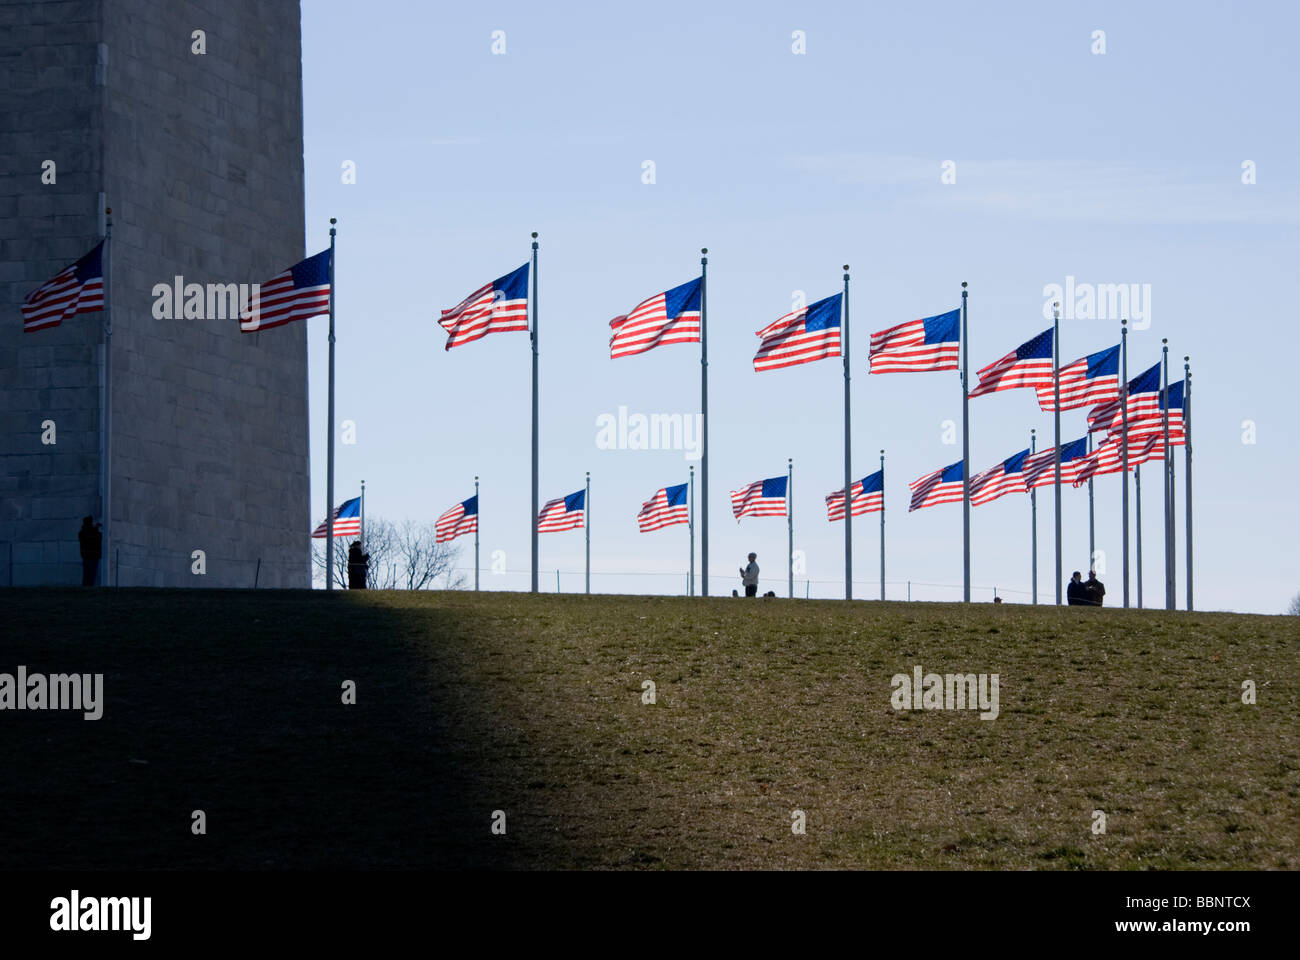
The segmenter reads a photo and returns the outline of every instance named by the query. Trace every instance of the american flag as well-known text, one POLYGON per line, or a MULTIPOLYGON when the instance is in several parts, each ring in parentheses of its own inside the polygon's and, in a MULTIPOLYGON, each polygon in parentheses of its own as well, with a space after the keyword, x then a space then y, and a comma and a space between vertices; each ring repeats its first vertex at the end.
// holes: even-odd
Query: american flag
MULTIPOLYGON (((1023 464, 1024 488, 1027 492, 1030 488, 1053 486, 1055 482, 1055 447, 1028 456, 1023 464)), ((1079 468, 1088 454, 1087 436, 1061 445, 1061 485, 1073 482, 1079 468)))
POLYGON ((580 490, 565 497, 555 499, 547 502, 539 513, 537 524, 538 532, 558 532, 584 527, 585 501, 585 490, 580 490))
POLYGON ((445 350, 475 341, 490 333, 505 332, 526 332, 528 328, 528 297, 529 263, 477 289, 456 306, 443 311, 438 323, 450 334, 445 344, 445 350))
POLYGON ((757 332, 762 342, 752 362, 756 371, 775 369, 840 355, 840 324, 842 292, 798 309, 780 318, 757 332))
POLYGON ((959 366, 960 330, 960 309, 955 309, 946 313, 927 318, 907 322, 871 335, 870 356, 870 373, 921 372, 956 370, 959 366))
POLYGON ((786 516, 787 475, 754 482, 737 491, 731 491, 730 495, 733 513, 738 522, 744 516, 786 516))
MULTIPOLYGON (((1119 433, 1110 435, 1090 454, 1080 463, 1073 480, 1074 487, 1081 486, 1094 476, 1119 472, 1123 469, 1122 438, 1119 433)), ((1164 438, 1162 432, 1129 433, 1128 465, 1130 470, 1144 462, 1155 459, 1164 460, 1164 438)), ((1171 446, 1176 443, 1171 434, 1171 446)))
POLYGON ((993 501, 1009 493, 1017 492, 1026 493, 1023 472, 1025 460, 1030 456, 1030 450, 1026 448, 993 467, 972 477, 970 485, 971 505, 982 505, 993 501))
MULTIPOLYGON (((883 478, 881 470, 852 484, 852 516, 883 511, 883 478)), ((828 517, 828 521, 832 522, 844 519, 844 491, 841 489, 825 497, 828 517)))
MULTIPOLYGON (((1151 423, 1163 434, 1163 412, 1168 407, 1170 441, 1171 445, 1185 444, 1184 397, 1184 381, 1178 380, 1170 384, 1166 390, 1162 390, 1159 412, 1153 422, 1145 419, 1139 420, 1139 429, 1144 429, 1151 423)), ((1133 421, 1130 419, 1129 430, 1133 430, 1133 421)))
POLYGON ((940 504, 963 501, 963 463, 960 461, 947 467, 937 470, 918 479, 909 484, 912 494, 909 511, 940 504))
POLYGON ((328 312, 330 303, 330 250, 327 249, 292 266, 270 280, 260 285, 251 302, 240 312, 240 331, 254 332, 286 324, 295 320, 313 317, 328 312))
MULTIPOLYGON (((1060 368, 1059 375, 1061 411, 1118 399, 1119 391, 1119 345, 1089 355, 1060 368)), ((1040 407, 1043 411, 1052 412, 1056 411, 1054 386, 1050 383, 1037 389, 1040 407)))
MULTIPOLYGON (((1129 381, 1127 402, 1129 426, 1132 431, 1135 422, 1147 417, 1160 417, 1161 364, 1157 363, 1129 381)), ((1091 409, 1087 416, 1089 432, 1107 431, 1119 432, 1123 425, 1123 408, 1118 397, 1091 409)))
POLYGON ((24 321, 24 333, 59 325, 62 321, 80 313, 96 312, 103 309, 103 283, 102 254, 104 242, 100 241, 92 250, 26 297, 21 308, 24 321))
POLYGON ((461 535, 477 532, 478 508, 478 498, 477 494, 455 505, 439 517, 435 524, 436 542, 440 543, 450 541, 461 535))
POLYGON ((1050 390, 1053 382, 1053 330, 1049 328, 1000 359, 978 371, 979 385, 968 394, 970 398, 998 391, 1021 387, 1039 388, 1045 386, 1050 390))
POLYGON ((640 533, 659 530, 667 526, 689 522, 687 500, 688 484, 681 484, 660 489, 652 498, 643 504, 637 517, 640 533))
POLYGON ((639 304, 627 315, 617 317, 609 322, 614 332, 610 339, 610 353, 612 358, 634 355, 667 344, 701 342, 700 316, 702 277, 654 296, 639 304))
MULTIPOLYGON (((334 510, 333 537, 354 535, 359 536, 361 532, 360 505, 360 497, 346 501, 334 510)), ((323 521, 312 533, 312 538, 325 538, 327 534, 328 521, 323 521)))

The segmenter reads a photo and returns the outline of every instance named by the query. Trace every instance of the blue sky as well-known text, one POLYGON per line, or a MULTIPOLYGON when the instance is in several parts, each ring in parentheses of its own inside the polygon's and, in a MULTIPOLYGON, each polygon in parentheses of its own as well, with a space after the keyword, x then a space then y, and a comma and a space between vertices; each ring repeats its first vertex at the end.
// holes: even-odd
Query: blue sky
MULTIPOLYGON (((867 376, 870 332, 958 306, 961 281, 969 281, 971 373, 1043 330, 1047 284, 1150 284, 1150 326, 1130 336, 1130 375, 1156 362, 1165 336, 1179 376, 1187 353, 1194 373, 1196 606, 1275 613, 1300 589, 1299 512, 1289 479, 1300 473, 1290 388, 1297 343, 1293 284, 1300 205, 1293 95, 1300 82, 1290 44, 1300 17, 1286 6, 1164 5, 671 3, 600 8, 575 5, 352 3, 312 0, 303 4, 307 254, 327 245, 328 217, 337 216, 337 419, 356 423, 356 444, 337 446, 336 500, 352 496, 365 478, 368 514, 430 521, 482 481, 481 545, 485 588, 525 589, 529 558, 529 351, 527 334, 498 334, 446 353, 437 312, 528 259, 531 230, 541 234, 541 501, 573 492, 592 471, 592 589, 604 592, 683 592, 688 559, 685 527, 639 535, 634 514, 658 487, 685 481, 690 462, 680 451, 598 450, 596 420, 603 413, 696 413, 699 402, 698 348, 682 344, 610 361, 607 322, 645 298, 697 276, 701 246, 709 250, 711 586, 729 594, 746 552, 757 551, 766 589, 785 594, 785 521, 731 518, 728 491, 794 466, 795 547, 806 560, 797 591, 842 597, 843 528, 826 522, 823 497, 842 485, 842 383, 837 359, 759 374, 751 369, 757 330, 789 310, 795 290, 814 300, 836 293, 850 263, 855 478, 874 471, 885 448, 889 597, 960 599, 961 505, 907 512, 907 482, 962 457, 957 374, 867 376), (343 162, 356 163, 356 183, 342 183, 343 162), (1256 183, 1242 184, 1242 162, 1255 164, 1256 183), (944 420, 957 422, 956 443, 944 443, 944 420), (505 55, 491 53, 496 30, 505 31, 505 55), (806 54, 792 52, 794 31, 804 31, 806 54), (645 160, 655 162, 655 183, 642 183, 645 160), (956 183, 941 182, 945 161, 955 164, 956 183), (508 573, 489 573, 494 550, 508 573)), ((1012 495, 971 511, 974 599, 1029 600, 1029 499, 1012 495)), ((971 401, 972 473, 1025 448, 1031 427, 1050 446, 1053 421, 1024 389, 971 401)), ((325 515, 326 320, 310 320, 313 514, 325 515)), ((542 588, 582 590, 583 536, 577 532, 541 536, 542 588)), ((1109 598, 1120 601, 1120 477, 1096 481, 1097 546, 1107 551, 1109 598)), ((1156 469, 1143 486, 1146 603, 1163 603, 1163 528, 1156 469)), ((1064 570, 1087 569, 1087 492, 1063 490, 1064 570)), ((1117 318, 1062 321, 1062 363, 1118 342, 1117 318)), ((875 516, 855 523, 855 595, 877 595, 879 528, 875 516)), ((1039 600, 1054 599, 1051 490, 1039 497, 1039 600)), ((1178 605, 1184 604, 1182 450, 1178 451, 1178 605)), ((1062 440, 1083 435, 1083 410, 1062 415, 1062 440)))

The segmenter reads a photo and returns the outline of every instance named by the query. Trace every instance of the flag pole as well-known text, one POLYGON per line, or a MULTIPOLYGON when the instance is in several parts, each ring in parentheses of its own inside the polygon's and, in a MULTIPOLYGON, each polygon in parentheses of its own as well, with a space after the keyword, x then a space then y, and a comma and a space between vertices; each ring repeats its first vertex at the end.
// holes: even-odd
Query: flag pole
POLYGON ((327 453, 326 556, 326 592, 333 591, 334 519, 334 463, 335 337, 335 256, 336 218, 330 218, 330 279, 328 345, 328 385, 327 416, 328 422, 327 453))
POLYGON ((884 487, 885 452, 883 448, 880 453, 880 465, 882 501, 880 521, 880 552, 881 556, 880 571, 880 600, 885 601, 885 585, 886 581, 885 570, 885 520, 884 487))
POLYGON ((105 206, 105 234, 102 269, 105 288, 104 297, 104 375, 103 408, 101 419, 103 434, 102 492, 103 534, 101 546, 102 558, 102 575, 101 586, 109 586, 111 581, 112 501, 112 471, 111 450, 112 428, 112 369, 111 362, 112 320, 111 244, 112 232, 112 209, 105 206))
POLYGON ((1056 605, 1062 605, 1062 555, 1061 478, 1059 364, 1059 302, 1053 304, 1053 376, 1054 398, 1054 433, 1055 439, 1054 462, 1055 536, 1055 573, 1056 605))
MULTIPOLYGON (((1031 584, 1032 604, 1037 605, 1038 601, 1038 574, 1037 551, 1036 488, 1030 488, 1029 492, 1031 504, 1031 584)), ((1031 427, 1031 454, 1036 452, 1036 430, 1031 427)))
POLYGON ((590 595, 590 527, 591 515, 590 492, 590 472, 586 471, 586 485, 584 497, 584 515, 585 549, 585 593, 590 595))
POLYGON ((793 473, 792 458, 788 458, 787 499, 786 503, 788 526, 788 579, 789 597, 793 599, 793 499, 792 495, 793 473))
POLYGON ((1168 511, 1169 515, 1168 524, 1169 533, 1168 554, 1168 582, 1169 597, 1166 609, 1172 610, 1176 609, 1176 494, 1175 473, 1176 461, 1174 461, 1171 448, 1166 447, 1166 454, 1168 458, 1168 482, 1169 504, 1168 511))
POLYGON ((1143 605, 1142 560, 1142 523, 1141 508, 1140 463, 1134 468, 1135 498, 1135 530, 1136 552, 1136 596, 1138 609, 1142 609, 1143 605))
POLYGON ((1190 357, 1185 355, 1184 374, 1184 391, 1185 473, 1186 555, 1186 607, 1189 612, 1193 609, 1193 546, 1192 491, 1192 439, 1191 416, 1191 390, 1190 357))
POLYGON ((961 372, 963 433, 963 601, 969 603, 971 598, 970 593, 970 500, 969 477, 968 371, 967 314, 967 282, 962 281, 961 352, 962 367, 961 372))
POLYGON ((1170 448, 1168 386, 1168 353, 1167 338, 1162 338, 1162 374, 1163 386, 1161 395, 1164 467, 1163 473, 1164 481, 1163 487, 1165 534, 1165 606, 1168 611, 1174 609, 1172 521, 1172 467, 1173 461, 1170 448))
POLYGON ((844 394, 844 446, 845 536, 845 600, 852 600, 852 552, 851 443, 850 364, 849 319, 849 264, 844 264, 843 318, 842 327, 844 394))
POLYGON ((531 521, 532 525, 531 542, 531 592, 538 593, 538 496, 539 482, 538 389, 538 251, 537 232, 532 232, 532 262, 531 266, 532 294, 531 300, 532 312, 531 348, 532 354, 532 424, 531 451, 531 521))
POLYGON ((1119 395, 1121 405, 1122 425, 1121 452, 1122 495, 1123 607, 1128 608, 1130 604, 1129 535, 1129 490, 1128 421, 1127 334, 1127 318, 1121 320, 1121 369, 1119 395))
POLYGON ((695 500, 694 495, 695 469, 692 464, 689 468, 689 511, 688 516, 689 554, 688 596, 694 596, 695 584, 695 500))
POLYGON ((707 346, 707 248, 701 248, 701 395, 702 425, 701 496, 702 518, 701 545, 700 596, 709 597, 709 500, 708 469, 708 407, 707 346))
POLYGON ((359 538, 361 542, 364 553, 365 535, 365 481, 361 480, 360 511, 360 529, 359 538))
MULTIPOLYGON (((1091 475, 1088 480, 1089 531, 1089 571, 1096 571, 1095 527, 1094 496, 1093 481, 1091 475)), ((1085 433, 1087 453, 1091 454, 1091 432, 1085 433)))
POLYGON ((474 479, 475 487, 475 493, 476 515, 474 541, 474 588, 476 592, 480 590, 480 567, 479 544, 479 519, 481 515, 479 496, 479 477, 476 475, 474 479))

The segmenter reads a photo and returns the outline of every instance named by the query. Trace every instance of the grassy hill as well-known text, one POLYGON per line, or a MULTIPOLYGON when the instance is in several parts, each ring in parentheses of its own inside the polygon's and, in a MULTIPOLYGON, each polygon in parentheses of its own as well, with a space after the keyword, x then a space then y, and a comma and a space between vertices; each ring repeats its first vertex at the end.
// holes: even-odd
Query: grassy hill
POLYGON ((1252 869, 1300 867, 1300 621, 1295 618, 1013 606, 501 594, 6 590, 10 621, 0 671, 104 673, 104 719, 44 711, 0 711, 0 867, 283 867, 1252 869), (971 711, 892 709, 891 676, 925 672, 999 674, 999 716, 988 722, 971 711), (195 809, 206 813, 207 835, 190 833, 195 809), (1258 703, 1242 704, 1242 682, 1256 683, 1258 703), (496 810, 506 812, 506 835, 489 831, 496 810), (806 814, 806 835, 791 833, 794 810, 806 814), (356 705, 340 702, 346 680, 356 682, 356 705), (641 702, 646 679, 657 685, 654 705, 641 702), (1096 809, 1106 816, 1105 834, 1092 833, 1096 809))

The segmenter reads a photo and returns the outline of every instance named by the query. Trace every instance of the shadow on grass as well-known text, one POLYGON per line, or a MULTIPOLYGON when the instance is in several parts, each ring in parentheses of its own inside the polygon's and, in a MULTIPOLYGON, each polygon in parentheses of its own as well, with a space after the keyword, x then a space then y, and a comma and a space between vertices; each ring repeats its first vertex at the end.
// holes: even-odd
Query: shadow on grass
POLYGON ((3 711, 0 718, 0 869, 497 868, 517 865, 514 837, 490 834, 492 810, 511 806, 500 784, 484 782, 482 756, 501 742, 492 707, 469 692, 471 685, 427 652, 462 635, 454 610, 396 611, 378 595, 294 591, 34 590, 5 591, 10 622, 0 673, 103 673, 103 719, 87 722, 79 712, 3 711), (356 705, 342 703, 344 680, 356 682, 356 705), (196 809, 206 814, 206 835, 191 832, 196 809))

